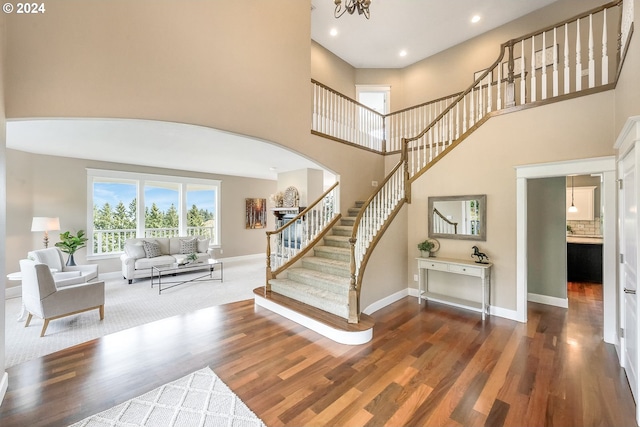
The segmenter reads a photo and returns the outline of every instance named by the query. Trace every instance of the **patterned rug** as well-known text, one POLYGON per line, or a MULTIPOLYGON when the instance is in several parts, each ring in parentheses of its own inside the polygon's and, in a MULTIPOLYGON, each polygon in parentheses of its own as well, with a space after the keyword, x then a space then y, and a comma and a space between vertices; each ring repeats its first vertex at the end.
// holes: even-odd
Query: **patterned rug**
POLYGON ((207 367, 151 391, 72 425, 71 427, 139 426, 168 427, 222 426, 235 427, 256 427, 265 425, 228 387, 211 369, 207 367))

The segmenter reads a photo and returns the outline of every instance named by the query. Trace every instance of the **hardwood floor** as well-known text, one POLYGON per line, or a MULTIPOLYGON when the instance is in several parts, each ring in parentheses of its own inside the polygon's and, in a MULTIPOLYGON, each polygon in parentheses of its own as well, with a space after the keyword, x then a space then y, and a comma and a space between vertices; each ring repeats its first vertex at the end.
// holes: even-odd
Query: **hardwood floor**
POLYGON ((268 426, 379 426, 383 425, 512 426, 635 426, 635 406, 623 371, 619 368, 614 348, 602 342, 602 302, 601 285, 569 284, 570 304, 569 310, 531 303, 527 325, 491 316, 483 323, 479 314, 434 303, 420 305, 410 296, 374 314, 374 339, 370 343, 353 347, 337 344, 246 301, 202 310, 127 330, 9 368, 9 389, 0 410, 0 426, 64 426, 110 407, 205 366, 209 365, 268 426))

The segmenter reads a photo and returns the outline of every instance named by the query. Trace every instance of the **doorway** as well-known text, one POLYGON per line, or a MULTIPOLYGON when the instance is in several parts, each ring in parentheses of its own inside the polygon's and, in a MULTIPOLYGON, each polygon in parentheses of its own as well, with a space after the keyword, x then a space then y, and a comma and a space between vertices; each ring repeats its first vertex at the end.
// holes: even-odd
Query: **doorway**
POLYGON ((531 165, 516 167, 517 243, 517 320, 527 322, 529 252, 528 251, 528 202, 527 194, 528 180, 537 178, 558 177, 564 177, 568 175, 577 175, 601 173, 603 177, 602 186, 602 206, 604 206, 604 218, 602 223, 603 247, 603 327, 604 342, 615 343, 616 337, 616 262, 615 207, 616 169, 615 158, 611 156, 598 158, 531 165))

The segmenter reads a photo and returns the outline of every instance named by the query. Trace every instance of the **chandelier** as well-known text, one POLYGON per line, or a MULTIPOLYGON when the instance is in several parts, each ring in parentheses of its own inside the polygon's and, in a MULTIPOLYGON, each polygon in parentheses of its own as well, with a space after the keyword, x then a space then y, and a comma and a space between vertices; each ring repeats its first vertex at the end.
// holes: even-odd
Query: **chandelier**
POLYGON ((334 16, 337 18, 341 17, 345 12, 347 12, 352 15, 356 10, 360 16, 363 14, 368 19, 370 18, 370 14, 369 7, 372 0, 346 0, 344 7, 341 0, 334 0, 335 6, 336 4, 334 16))

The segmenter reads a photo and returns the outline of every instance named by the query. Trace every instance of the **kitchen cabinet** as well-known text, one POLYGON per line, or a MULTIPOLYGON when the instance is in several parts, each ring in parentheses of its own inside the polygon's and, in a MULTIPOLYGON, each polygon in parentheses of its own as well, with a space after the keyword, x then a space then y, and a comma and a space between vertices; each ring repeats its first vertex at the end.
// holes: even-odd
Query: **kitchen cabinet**
POLYGON ((566 218, 568 220, 594 220, 594 196, 595 186, 590 186, 588 187, 573 187, 573 199, 575 207, 577 208, 577 212, 568 212, 568 208, 571 206, 572 200, 572 189, 567 187, 566 204, 567 211, 566 218))
POLYGON ((602 244, 576 243, 567 243, 567 280, 570 282, 579 282, 602 283, 602 244))

